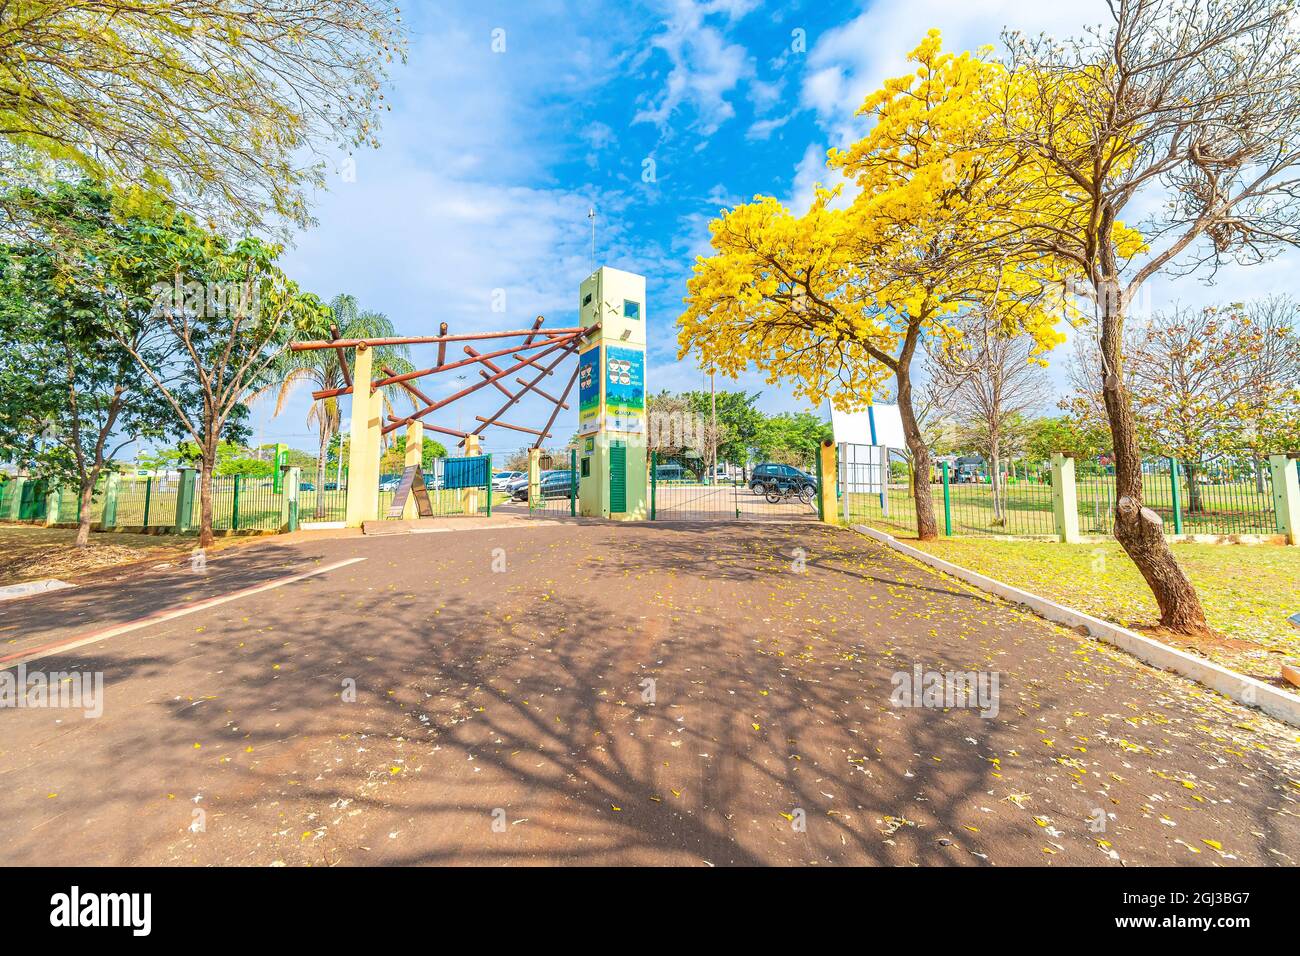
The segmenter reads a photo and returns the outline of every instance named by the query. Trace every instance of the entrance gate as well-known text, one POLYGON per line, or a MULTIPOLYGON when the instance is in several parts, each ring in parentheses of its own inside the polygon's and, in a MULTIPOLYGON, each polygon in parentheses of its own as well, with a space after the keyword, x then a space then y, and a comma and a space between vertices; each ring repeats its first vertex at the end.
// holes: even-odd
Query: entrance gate
MULTIPOLYGON (((818 511, 815 496, 803 500, 795 493, 770 503, 765 494, 766 472, 758 473, 751 469, 724 469, 728 474, 710 476, 704 459, 687 455, 661 455, 656 452, 650 456, 650 519, 660 521, 818 521, 818 511)), ((800 470, 789 468, 789 474, 773 475, 779 485, 797 489, 804 479, 800 470)), ((820 485, 820 475, 805 476, 820 485)))

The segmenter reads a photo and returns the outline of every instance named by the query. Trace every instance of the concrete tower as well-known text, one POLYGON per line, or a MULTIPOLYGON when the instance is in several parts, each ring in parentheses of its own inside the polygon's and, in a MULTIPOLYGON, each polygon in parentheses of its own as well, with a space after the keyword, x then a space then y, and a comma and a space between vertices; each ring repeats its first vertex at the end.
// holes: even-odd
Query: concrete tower
POLYGON ((647 486, 645 349, 647 343, 645 277, 606 267, 601 267, 580 284, 580 325, 586 329, 599 322, 600 330, 588 338, 579 354, 579 489, 581 515, 639 521, 647 517, 647 486))

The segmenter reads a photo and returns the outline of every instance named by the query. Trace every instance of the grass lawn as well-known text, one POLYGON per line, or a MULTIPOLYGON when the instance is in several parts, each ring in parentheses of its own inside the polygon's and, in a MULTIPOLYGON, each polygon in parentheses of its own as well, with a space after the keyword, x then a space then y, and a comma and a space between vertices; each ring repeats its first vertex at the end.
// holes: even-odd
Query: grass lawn
POLYGON ((93 533, 87 548, 79 549, 74 546, 76 530, 24 525, 1 525, 0 530, 0 586, 48 578, 67 579, 104 568, 146 560, 165 562, 186 558, 196 545, 196 539, 135 534, 93 533))
POLYGON ((1288 624, 1286 617, 1300 610, 1300 547, 1173 543, 1175 555, 1197 588, 1211 626, 1223 636, 1190 644, 1154 627, 1159 615, 1152 595, 1135 567, 1116 542, 1070 545, 1053 542, 942 538, 928 542, 907 541, 951 562, 1113 622, 1153 632, 1152 636, 1263 680, 1279 683, 1280 664, 1285 660, 1300 660, 1300 631, 1288 624))

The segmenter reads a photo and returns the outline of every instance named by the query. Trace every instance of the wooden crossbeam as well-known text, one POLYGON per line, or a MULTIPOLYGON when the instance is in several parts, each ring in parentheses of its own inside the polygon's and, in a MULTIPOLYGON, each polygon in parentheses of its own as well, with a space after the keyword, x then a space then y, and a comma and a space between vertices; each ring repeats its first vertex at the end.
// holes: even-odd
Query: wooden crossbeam
MULTIPOLYGON (((554 403, 559 405, 564 409, 568 409, 569 405, 561 400, 556 398, 538 386, 533 386, 532 390, 544 398, 554 403)), ((522 377, 517 377, 516 380, 519 384, 527 384, 522 377)))
MULTIPOLYGON (((493 373, 498 373, 502 370, 491 359, 483 357, 471 346, 466 345, 463 350, 472 357, 479 357, 483 365, 493 373)), ((512 392, 497 380, 491 382, 496 388, 509 398, 515 397, 512 392)), ((486 379, 491 377, 488 371, 480 369, 479 374, 486 379)))
POLYGON ((532 381, 523 383, 525 387, 523 392, 497 410, 490 418, 488 422, 481 424, 475 428, 472 434, 480 434, 493 423, 548 374, 576 348, 580 342, 581 337, 575 337, 575 342, 565 350, 562 354, 552 361, 548 367, 542 369, 532 381))
MULTIPOLYGON (((390 416, 390 423, 382 429, 381 434, 387 434, 403 424, 426 415, 450 403, 466 396, 491 383, 497 379, 517 372, 529 362, 521 362, 484 381, 468 387, 443 400, 433 403, 405 417, 390 416)), ((578 334, 552 341, 536 358, 540 358, 558 349, 564 349, 566 354, 577 348, 582 336, 578 334)), ((480 429, 476 429, 472 434, 478 434, 480 429)))
MULTIPOLYGON (((292 351, 307 351, 331 348, 346 348, 400 345, 435 344, 527 336, 531 344, 533 338, 538 335, 538 328, 529 329, 484 332, 450 335, 361 339, 315 340, 293 343, 290 347, 292 351)), ((542 335, 543 342, 589 331, 580 327, 547 329, 542 335)))
POLYGON ((494 426, 541 436, 546 438, 549 433, 528 427, 515 425, 499 421, 490 422, 486 417, 476 415, 476 419, 482 422, 494 425, 494 426))
MULTIPOLYGON (((436 373, 453 370, 465 366, 479 363, 485 358, 491 359, 515 352, 517 347, 511 347, 471 357, 452 363, 402 374, 389 376, 383 379, 373 380, 371 384, 372 390, 390 385, 402 383, 436 373)), ((352 393, 352 387, 321 390, 312 393, 313 399, 318 400, 352 393)), ((569 336, 559 339, 544 339, 529 347, 535 349, 551 346, 556 341, 570 341, 577 336, 569 336)), ((522 361, 518 367, 525 367, 530 361, 522 361)))
MULTIPOLYGON (((560 412, 561 408, 567 408, 565 401, 569 395, 572 388, 578 377, 579 369, 576 366, 562 394, 560 402, 556 404, 551 416, 544 428, 544 432, 548 434, 560 412)), ((543 434, 534 445, 535 448, 541 448, 543 434)))
MULTIPOLYGON (((343 347, 338 347, 337 352, 343 378, 347 387, 352 387, 353 383, 350 370, 348 365, 346 351, 343 347)), ((332 340, 338 340, 340 335, 337 325, 331 324, 330 329, 332 340)))

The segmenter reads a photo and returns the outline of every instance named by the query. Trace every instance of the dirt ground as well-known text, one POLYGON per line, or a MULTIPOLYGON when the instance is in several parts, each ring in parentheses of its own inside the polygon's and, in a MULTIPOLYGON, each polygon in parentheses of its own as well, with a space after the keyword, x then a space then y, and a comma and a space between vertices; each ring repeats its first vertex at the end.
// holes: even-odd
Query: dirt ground
POLYGON ((104 673, 103 716, 66 709, 0 709, 0 864, 497 865, 553 864, 1294 865, 1300 857, 1300 731, 993 600, 846 531, 813 524, 635 525, 524 522, 508 527, 370 538, 272 540, 214 555, 203 575, 179 568, 0 605, 0 667, 104 673), (998 674, 996 716, 961 707, 894 707, 894 675, 924 669, 998 674), (72 649, 56 647, 89 632, 360 556, 362 561, 72 649))
POLYGON ((79 549, 74 546, 77 530, 33 525, 0 524, 0 586, 49 578, 69 580, 107 568, 151 560, 172 562, 195 548, 195 539, 169 536, 117 533, 92 533, 88 547, 79 549))

